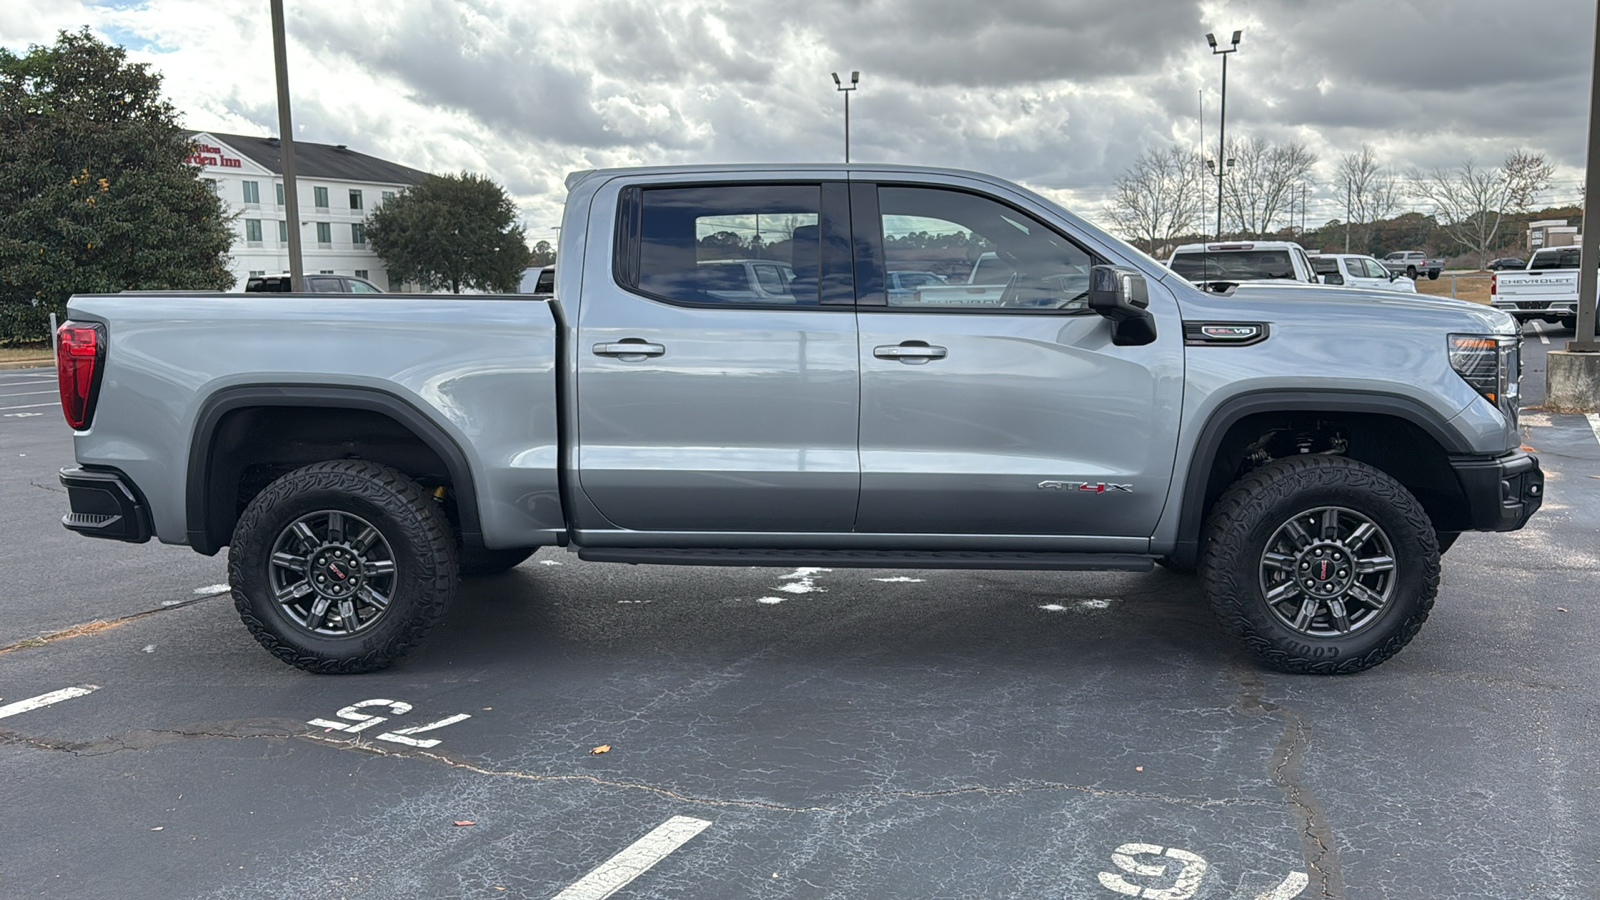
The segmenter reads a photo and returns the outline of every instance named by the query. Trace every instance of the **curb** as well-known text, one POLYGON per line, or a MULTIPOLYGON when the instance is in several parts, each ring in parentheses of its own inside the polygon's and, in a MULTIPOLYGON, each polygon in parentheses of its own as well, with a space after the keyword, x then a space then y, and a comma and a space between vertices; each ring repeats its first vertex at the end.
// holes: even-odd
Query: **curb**
POLYGON ((54 365, 54 359, 48 355, 41 357, 7 361, 0 361, 0 370, 36 368, 41 367, 49 367, 54 365))

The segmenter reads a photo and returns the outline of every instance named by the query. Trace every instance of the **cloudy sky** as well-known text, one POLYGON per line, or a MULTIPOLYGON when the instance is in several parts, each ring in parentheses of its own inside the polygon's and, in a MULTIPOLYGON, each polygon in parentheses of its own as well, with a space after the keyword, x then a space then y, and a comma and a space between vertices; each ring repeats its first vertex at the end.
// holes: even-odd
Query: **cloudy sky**
MULTIPOLYGON (((1516 145, 1544 152, 1558 165, 1559 181, 1543 199, 1575 201, 1582 168, 1595 0, 1431 0, 1263 0, 540 0, 387 0, 375 4, 285 0, 295 124, 299 139, 337 144, 426 170, 484 172, 504 184, 521 205, 531 239, 553 238, 567 171, 604 166, 708 162, 833 161, 843 159, 842 102, 828 73, 863 73, 851 103, 852 159, 973 168, 1023 182, 1096 219, 1114 180, 1143 149, 1174 142, 1197 147, 1216 140, 1220 63, 1204 43, 1205 32, 1245 34, 1229 64, 1228 125, 1230 135, 1302 140, 1318 154, 1325 182, 1341 154, 1369 142, 1390 166, 1449 166, 1469 156, 1493 165, 1516 145)), ((277 132, 268 0, 27 0, 0 4, 0 44, 17 52, 85 25, 164 73, 166 93, 194 129, 266 135, 277 132)), ((1326 186, 1311 200, 1308 224, 1342 215, 1342 199, 1326 186)))

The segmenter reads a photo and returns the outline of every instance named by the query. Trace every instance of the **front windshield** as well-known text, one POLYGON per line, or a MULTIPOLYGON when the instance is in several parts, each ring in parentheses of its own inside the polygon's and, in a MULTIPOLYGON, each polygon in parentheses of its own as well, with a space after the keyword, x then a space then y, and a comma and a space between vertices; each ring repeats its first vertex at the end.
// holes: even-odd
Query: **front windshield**
POLYGON ((1296 277, 1288 250, 1261 250, 1257 251, 1189 252, 1176 254, 1170 267, 1189 281, 1238 281, 1284 279, 1292 280, 1296 277))

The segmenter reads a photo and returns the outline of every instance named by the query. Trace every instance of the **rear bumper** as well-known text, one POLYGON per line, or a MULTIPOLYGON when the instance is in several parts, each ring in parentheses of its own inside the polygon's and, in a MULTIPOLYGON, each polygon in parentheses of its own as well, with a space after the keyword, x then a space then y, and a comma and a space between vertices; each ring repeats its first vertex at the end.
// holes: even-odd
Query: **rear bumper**
POLYGON ((1520 529, 1541 506, 1544 494, 1544 477, 1536 456, 1520 450, 1500 457, 1464 457, 1452 459, 1451 464, 1462 487, 1468 505, 1471 530, 1482 531, 1510 531, 1520 529))
POLYGON ((78 466, 59 470, 60 481, 68 492, 70 511, 61 521, 67 529, 87 536, 136 543, 147 542, 151 536, 150 520, 147 508, 136 488, 124 474, 114 469, 84 469, 78 466))
POLYGON ((1564 299, 1562 300, 1528 301, 1520 300, 1495 300, 1490 303, 1492 307, 1511 314, 1518 319, 1549 317, 1575 314, 1575 300, 1564 299))

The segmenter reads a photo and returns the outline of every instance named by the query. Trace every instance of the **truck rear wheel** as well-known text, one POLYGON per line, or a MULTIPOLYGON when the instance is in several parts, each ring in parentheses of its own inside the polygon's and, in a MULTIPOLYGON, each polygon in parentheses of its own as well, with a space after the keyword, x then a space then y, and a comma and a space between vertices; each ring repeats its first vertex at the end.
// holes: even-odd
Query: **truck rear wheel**
POLYGON ((1240 479, 1219 499, 1209 520, 1199 574, 1221 626, 1242 640, 1246 652, 1260 665, 1292 673, 1343 674, 1366 670, 1397 654, 1416 634, 1432 608, 1439 580, 1439 551, 1434 529, 1422 506, 1404 486, 1377 469, 1341 456, 1305 455, 1273 461, 1240 479))
POLYGON ((417 644, 442 617, 454 592, 458 568, 457 550, 447 520, 438 504, 419 484, 394 469, 361 460, 338 460, 307 465, 276 480, 248 503, 235 528, 229 556, 229 574, 236 606, 249 631, 274 656, 305 671, 330 674, 371 672, 391 665, 417 644))

